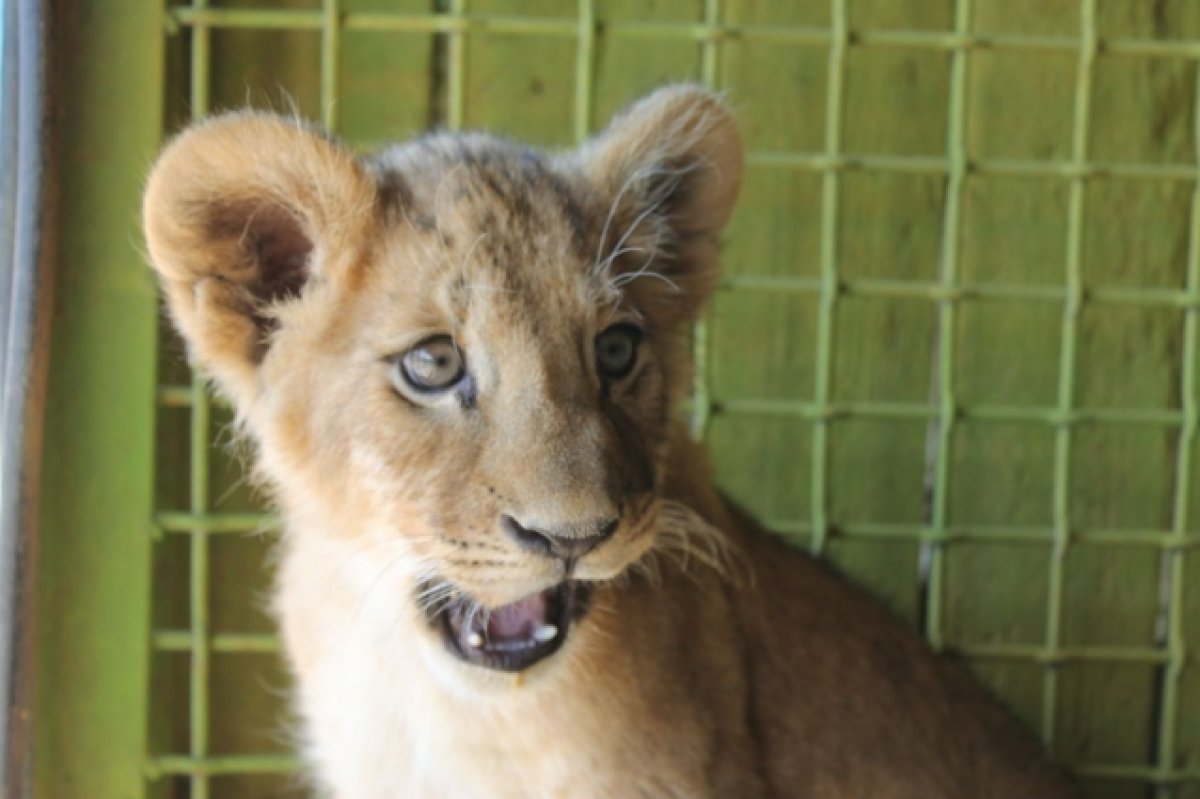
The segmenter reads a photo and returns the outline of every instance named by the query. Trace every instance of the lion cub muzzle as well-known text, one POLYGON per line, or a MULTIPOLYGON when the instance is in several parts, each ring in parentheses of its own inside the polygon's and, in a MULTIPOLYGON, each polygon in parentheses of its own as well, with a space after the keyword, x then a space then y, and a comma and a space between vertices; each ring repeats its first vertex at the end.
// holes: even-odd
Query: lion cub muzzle
POLYGON ((591 591, 589 582, 572 579, 578 562, 613 537, 622 524, 618 517, 583 523, 550 525, 519 521, 515 516, 501 512, 497 522, 499 530, 522 551, 534 556, 561 560, 564 579, 552 587, 503 606, 487 608, 464 597, 455 600, 430 617, 430 621, 441 634, 447 650, 453 655, 471 664, 502 671, 519 672, 552 655, 564 644, 574 624, 585 616, 591 591))

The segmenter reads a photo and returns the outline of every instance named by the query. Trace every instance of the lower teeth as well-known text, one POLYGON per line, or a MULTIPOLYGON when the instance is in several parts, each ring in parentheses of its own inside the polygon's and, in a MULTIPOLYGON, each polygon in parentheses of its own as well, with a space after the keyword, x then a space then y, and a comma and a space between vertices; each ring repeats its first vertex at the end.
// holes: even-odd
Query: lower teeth
POLYGON ((549 642, 558 636, 558 627, 551 624, 542 624, 535 629, 531 639, 516 641, 501 641, 488 643, 480 632, 474 631, 469 633, 466 639, 467 644, 474 649, 483 648, 486 644, 489 649, 496 651, 516 651, 531 648, 539 644, 549 642))
POLYGON ((506 652, 519 651, 532 648, 536 645, 536 642, 525 640, 527 641, 497 642, 489 645, 489 649, 496 651, 506 652))

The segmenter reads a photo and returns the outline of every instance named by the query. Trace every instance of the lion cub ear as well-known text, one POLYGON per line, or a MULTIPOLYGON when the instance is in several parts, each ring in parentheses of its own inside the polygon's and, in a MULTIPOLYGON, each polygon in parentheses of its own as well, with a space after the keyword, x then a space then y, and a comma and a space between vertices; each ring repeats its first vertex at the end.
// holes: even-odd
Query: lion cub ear
POLYGON ((655 91, 615 118, 606 131, 580 151, 584 173, 608 206, 599 257, 614 285, 633 295, 635 304, 668 325, 694 318, 705 303, 718 277, 718 236, 731 215, 743 174, 743 148, 735 119, 716 94, 695 85, 677 85, 655 91))
POLYGON ((248 397, 256 388, 257 368, 270 346, 278 305, 305 293, 314 284, 340 278, 359 260, 373 223, 376 191, 372 180, 347 150, 317 132, 269 114, 239 113, 212 119, 182 133, 161 154, 150 175, 143 203, 144 230, 152 264, 159 274, 172 315, 195 357, 236 400, 248 397))

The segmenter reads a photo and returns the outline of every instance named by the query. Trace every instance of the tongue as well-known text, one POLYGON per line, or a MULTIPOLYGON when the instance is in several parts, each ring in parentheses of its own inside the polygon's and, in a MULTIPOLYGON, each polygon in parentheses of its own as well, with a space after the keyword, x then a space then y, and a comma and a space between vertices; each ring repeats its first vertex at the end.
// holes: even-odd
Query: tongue
POLYGON ((547 605, 544 594, 539 593, 516 602, 496 609, 491 612, 487 627, 487 638, 492 641, 516 640, 530 638, 538 627, 546 621, 547 605))

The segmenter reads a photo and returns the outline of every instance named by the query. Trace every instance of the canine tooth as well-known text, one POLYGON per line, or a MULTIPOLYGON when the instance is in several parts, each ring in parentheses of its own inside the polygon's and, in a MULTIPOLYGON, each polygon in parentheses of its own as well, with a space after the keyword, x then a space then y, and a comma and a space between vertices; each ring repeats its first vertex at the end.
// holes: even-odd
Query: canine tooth
POLYGON ((533 633, 533 637, 538 641, 544 643, 554 639, 558 633, 558 629, 555 625, 549 624, 543 624, 536 628, 533 633))
POLYGON ((478 632, 471 632, 467 638, 467 643, 474 648, 479 648, 483 646, 484 642, 483 636, 478 632))

